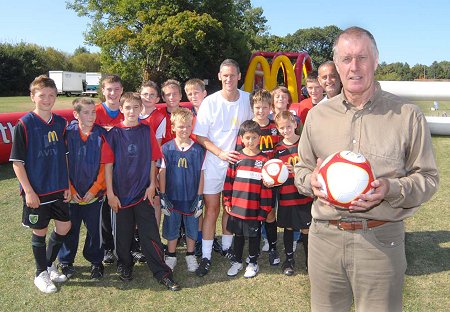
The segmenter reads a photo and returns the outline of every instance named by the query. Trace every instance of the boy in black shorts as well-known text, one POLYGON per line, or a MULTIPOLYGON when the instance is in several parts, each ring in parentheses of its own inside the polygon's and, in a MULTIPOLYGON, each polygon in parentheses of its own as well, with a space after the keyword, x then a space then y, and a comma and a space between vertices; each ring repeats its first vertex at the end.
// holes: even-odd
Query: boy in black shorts
POLYGON ((174 281, 172 271, 164 262, 164 254, 153 207, 156 188, 156 161, 162 157, 160 148, 153 132, 149 126, 139 122, 138 118, 143 106, 139 93, 126 92, 120 99, 120 110, 124 115, 124 121, 112 128, 107 135, 107 140, 112 152, 110 156, 105 156, 105 174, 108 202, 114 213, 116 252, 118 259, 118 271, 120 279, 124 281, 130 281, 132 277, 133 259, 130 253, 136 224, 138 228, 142 251, 147 260, 147 264, 156 279, 170 290, 176 291, 182 288, 174 281))
POLYGON ((247 120, 242 123, 239 130, 239 135, 244 147, 239 153, 239 159, 234 164, 230 164, 228 168, 223 193, 223 204, 229 215, 227 223, 227 230, 234 234, 234 243, 233 256, 230 268, 227 273, 228 276, 236 276, 243 267, 242 260, 243 250, 245 242, 245 237, 248 237, 249 243, 249 263, 245 271, 244 277, 251 278, 257 275, 259 268, 257 261, 259 253, 259 249, 261 222, 266 219, 272 208, 272 191, 263 185, 261 170, 264 164, 268 159, 266 155, 259 149, 261 129, 258 123, 252 120, 247 120))
POLYGON ((51 112, 57 96, 57 89, 54 81, 46 76, 42 75, 34 79, 30 86, 30 93, 31 99, 35 104, 35 109, 20 118, 15 128, 10 160, 13 164, 14 171, 20 183, 21 194, 23 199, 23 218, 22 223, 33 230, 31 243, 36 265, 36 274, 34 283, 39 290, 45 293, 53 293, 58 290, 53 282, 63 282, 67 280, 66 276, 58 272, 54 262, 66 235, 70 229, 69 208, 68 203, 71 198, 69 187, 66 157, 66 147, 64 141, 66 119, 51 112), (46 247, 46 237, 49 223, 51 219, 55 219, 55 230, 51 234, 46 247))

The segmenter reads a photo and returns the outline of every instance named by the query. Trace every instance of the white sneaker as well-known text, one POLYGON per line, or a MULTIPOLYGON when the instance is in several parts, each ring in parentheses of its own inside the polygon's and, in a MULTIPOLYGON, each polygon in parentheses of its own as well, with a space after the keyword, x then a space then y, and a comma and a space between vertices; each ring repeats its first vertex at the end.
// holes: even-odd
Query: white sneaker
POLYGON ((243 264, 238 262, 233 262, 235 261, 231 262, 231 266, 229 270, 227 271, 227 275, 230 276, 236 276, 243 268, 243 264))
POLYGON ((171 269, 173 271, 177 263, 177 258, 175 257, 171 257, 167 256, 165 259, 166 266, 167 264, 171 269))
POLYGON ((249 263, 247 267, 246 268, 244 275, 245 278, 251 278, 256 276, 259 271, 259 267, 258 264, 249 263))
POLYGON ((185 257, 187 265, 188 271, 191 272, 195 272, 199 266, 196 257, 194 255, 190 255, 185 257))
POLYGON ((295 241, 293 243, 293 252, 295 252, 297 247, 297 243, 299 242, 295 241))
POLYGON ((35 286, 42 292, 47 293, 54 293, 58 290, 54 284, 51 280, 49 275, 47 271, 42 271, 36 278, 35 276, 34 282, 35 286))
POLYGON ((268 240, 266 238, 264 239, 263 240, 263 245, 261 250, 264 252, 268 252, 270 247, 269 244, 268 240))
POLYGON ((59 272, 55 264, 53 262, 52 266, 47 268, 48 273, 51 281, 53 282, 57 282, 58 283, 67 281, 67 276, 59 272))

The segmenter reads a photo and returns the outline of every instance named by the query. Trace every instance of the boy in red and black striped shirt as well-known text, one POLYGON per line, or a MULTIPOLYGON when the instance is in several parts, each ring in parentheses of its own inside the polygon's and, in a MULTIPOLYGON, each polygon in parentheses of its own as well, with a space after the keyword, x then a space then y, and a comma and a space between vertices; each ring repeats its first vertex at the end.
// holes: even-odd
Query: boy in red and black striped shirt
POLYGON ((225 208, 229 215, 227 226, 227 230, 234 234, 234 254, 230 269, 227 271, 228 276, 235 276, 243 268, 242 259, 243 250, 246 236, 249 238, 249 263, 243 276, 248 278, 256 276, 259 270, 257 260, 259 253, 259 246, 261 221, 264 221, 271 210, 272 194, 271 190, 263 185, 261 171, 264 164, 267 160, 267 156, 259 150, 259 145, 261 133, 260 126, 254 121, 248 120, 241 124, 239 131, 239 135, 245 147, 240 151, 239 160, 235 163, 229 165, 223 191, 223 201, 225 208))
POLYGON ((289 176, 286 182, 279 187, 278 198, 277 223, 278 227, 284 228, 284 243, 286 259, 282 266, 282 272, 289 276, 294 274, 293 230, 301 230, 306 262, 307 264, 308 248, 308 231, 311 221, 311 207, 313 199, 300 194, 294 184, 294 173, 293 168, 298 159, 298 145, 300 137, 295 132, 297 125, 296 119, 292 113, 288 111, 283 111, 276 115, 275 120, 279 132, 284 138, 275 148, 275 157, 283 161, 289 169, 289 176))

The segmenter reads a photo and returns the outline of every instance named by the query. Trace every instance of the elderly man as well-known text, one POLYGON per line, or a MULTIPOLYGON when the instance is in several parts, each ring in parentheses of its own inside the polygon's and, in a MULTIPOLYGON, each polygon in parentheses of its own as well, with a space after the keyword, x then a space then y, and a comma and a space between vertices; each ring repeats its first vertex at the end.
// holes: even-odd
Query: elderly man
POLYGON ((337 72, 335 64, 333 61, 328 61, 321 64, 318 69, 318 80, 320 84, 325 91, 327 95, 320 101, 322 102, 328 99, 330 99, 337 95, 341 92, 341 81, 337 72))
MULTIPOLYGON (((218 76, 222 84, 222 89, 206 97, 203 101, 198 112, 195 127, 193 132, 197 137, 198 142, 204 146, 207 150, 205 161, 204 180, 204 190, 205 212, 202 229, 202 259, 196 273, 199 277, 208 274, 211 263, 211 253, 216 223, 220 210, 220 196, 224 185, 228 164, 237 161, 239 153, 234 151, 238 132, 241 123, 253 117, 250 105, 249 94, 237 88, 241 75, 238 63, 232 59, 227 59, 222 62, 218 76)), ((226 225, 228 214, 224 211, 222 222, 222 246, 225 252, 231 248, 233 235, 226 230, 226 225)))
POLYGON ((343 92, 329 100, 326 105, 318 105, 309 112, 299 144, 299 161, 295 167, 295 183, 300 192, 315 197, 312 210, 313 219, 309 236, 309 273, 311 285, 311 306, 313 311, 350 311, 353 300, 357 311, 402 311, 402 289, 406 264, 404 237, 405 233, 403 220, 414 214, 422 203, 430 199, 437 189, 439 180, 430 134, 424 115, 417 106, 382 90, 378 82, 373 79, 378 63, 378 52, 375 40, 370 32, 358 27, 352 27, 342 32, 337 38, 333 48, 334 60, 343 85, 343 92), (317 176, 322 159, 333 153, 342 150, 349 150, 363 154, 371 163, 377 179, 372 183, 373 193, 359 196, 359 200, 354 200, 348 210, 330 205, 325 194, 321 192, 317 176))

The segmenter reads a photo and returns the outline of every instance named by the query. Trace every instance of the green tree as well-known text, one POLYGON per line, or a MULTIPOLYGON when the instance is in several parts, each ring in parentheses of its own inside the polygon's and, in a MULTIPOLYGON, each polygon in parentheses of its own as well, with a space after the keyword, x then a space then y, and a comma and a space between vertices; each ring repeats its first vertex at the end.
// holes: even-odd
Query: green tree
POLYGON ((288 34, 284 39, 285 51, 295 51, 299 52, 304 51, 308 52, 316 67, 326 61, 331 60, 333 56, 332 49, 335 39, 342 30, 336 26, 330 24, 330 26, 301 29, 297 30, 294 34, 288 34))
POLYGON ((82 53, 75 53, 73 56, 69 57, 68 64, 69 62, 68 68, 73 71, 78 72, 98 72, 101 70, 100 53, 94 53, 84 52, 82 53))
POLYGON ((43 74, 48 74, 48 70, 63 68, 67 60, 65 54, 52 48, 44 48, 33 44, 23 43, 15 44, 17 45, 7 44, 0 44, 0 95, 4 96, 9 95, 21 95, 28 94, 29 85, 36 76, 43 74))
POLYGON ((208 1, 192 0, 76 0, 68 2, 68 6, 82 16, 91 18, 91 27, 86 33, 86 42, 100 47, 102 67, 103 71, 121 75, 127 88, 134 88, 144 80, 150 79, 160 82, 168 78, 183 80, 194 77, 215 79, 218 65, 225 58, 233 58, 240 62, 246 63, 250 54, 249 37, 261 31, 261 26, 251 30, 250 25, 265 23, 261 11, 253 11, 249 0, 212 0, 208 1), (259 18, 258 23, 252 23, 251 18, 259 18))

